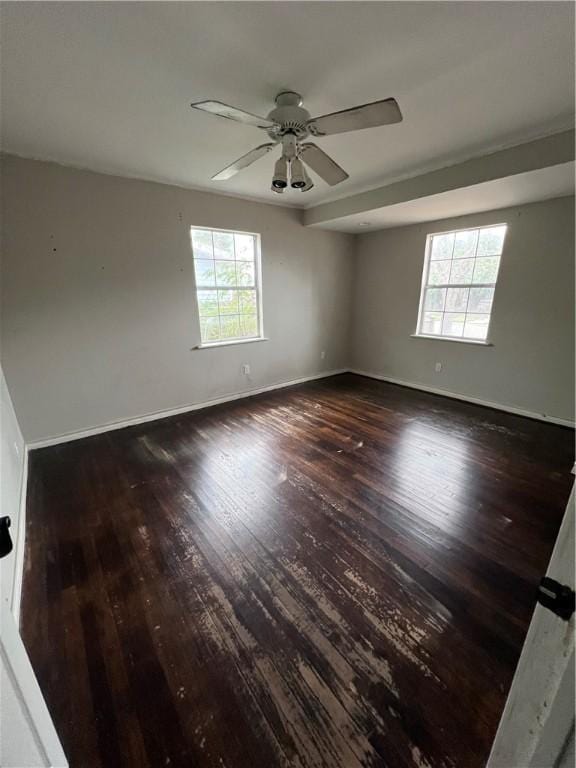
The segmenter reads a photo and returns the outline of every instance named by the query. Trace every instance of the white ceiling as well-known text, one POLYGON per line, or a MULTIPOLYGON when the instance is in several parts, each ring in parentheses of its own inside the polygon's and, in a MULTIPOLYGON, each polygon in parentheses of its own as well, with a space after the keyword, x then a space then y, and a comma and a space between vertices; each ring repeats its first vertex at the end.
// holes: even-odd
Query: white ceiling
POLYGON ((311 114, 320 114, 391 96, 396 97, 405 116, 402 124, 317 140, 352 176, 336 189, 320 183, 309 193, 292 192, 281 197, 282 204, 312 205, 385 183, 390 179, 410 175, 569 127, 574 111, 574 8, 572 3, 514 2, 188 2, 3 2, 2 7, 2 135, 4 151, 105 171, 280 202, 269 190, 273 161, 270 155, 228 182, 211 183, 209 176, 263 140, 259 130, 190 110, 190 101, 213 98, 265 115, 278 91, 288 88, 300 91, 311 114))

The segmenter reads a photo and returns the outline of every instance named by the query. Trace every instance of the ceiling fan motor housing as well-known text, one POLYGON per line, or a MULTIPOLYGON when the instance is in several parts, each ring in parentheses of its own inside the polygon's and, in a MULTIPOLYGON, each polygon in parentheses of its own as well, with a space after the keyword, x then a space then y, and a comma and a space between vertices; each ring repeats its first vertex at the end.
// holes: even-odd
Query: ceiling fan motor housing
POLYGON ((299 139, 306 138, 309 134, 309 129, 307 123, 310 119, 310 113, 301 106, 302 102, 302 96, 294 92, 289 91, 278 94, 275 100, 277 107, 269 113, 268 118, 277 124, 267 130, 268 134, 274 141, 287 134, 292 134, 299 139))

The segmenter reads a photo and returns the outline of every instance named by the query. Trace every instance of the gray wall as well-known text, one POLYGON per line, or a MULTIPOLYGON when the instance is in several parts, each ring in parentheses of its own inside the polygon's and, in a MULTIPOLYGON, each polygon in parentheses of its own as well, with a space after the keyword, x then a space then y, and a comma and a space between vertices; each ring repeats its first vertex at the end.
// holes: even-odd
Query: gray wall
POLYGON ((65 168, 55 164, 5 157, 3 163, 2 364, 25 441, 30 442, 346 367, 563 419, 574 420, 574 198, 565 198, 504 210, 356 236, 302 227, 300 211, 235 198, 65 168), (504 221, 510 224, 496 292, 491 331, 492 347, 414 338, 426 236, 429 232, 504 221), (188 227, 193 224, 261 232, 263 256, 264 326, 270 341, 206 350, 191 350, 200 338, 193 300, 194 286, 188 227), (252 367, 249 379, 240 373, 245 361, 252 367), (436 361, 444 365, 440 374, 434 371, 436 361))
POLYGON ((568 197, 513 208, 361 235, 357 238, 352 348, 353 368, 408 382, 445 390, 462 395, 568 420, 574 420, 574 197, 568 197), (492 346, 479 346, 456 342, 411 338, 416 328, 426 237, 431 232, 504 222, 509 226, 496 289, 490 332, 492 346), (435 362, 442 362, 442 372, 435 373, 435 362))
POLYGON ((348 364, 353 238, 348 235, 304 228, 297 210, 152 183, 75 170, 48 163, 5 156, 2 170, 3 204, 2 364, 25 439, 29 442, 336 369, 348 364), (194 283, 189 233, 191 224, 260 232, 262 237, 264 330, 270 341, 205 350, 190 350, 200 339, 193 301, 194 283), (251 365, 250 380, 240 373, 244 361, 251 365))

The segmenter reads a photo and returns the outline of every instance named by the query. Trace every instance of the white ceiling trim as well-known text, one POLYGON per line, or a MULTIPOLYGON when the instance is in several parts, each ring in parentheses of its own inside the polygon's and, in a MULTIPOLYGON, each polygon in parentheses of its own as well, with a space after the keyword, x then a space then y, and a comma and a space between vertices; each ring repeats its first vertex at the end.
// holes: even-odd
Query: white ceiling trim
POLYGON ((303 222, 308 226, 319 226, 340 221, 346 227, 352 216, 363 215, 367 217, 369 213, 449 192, 472 187, 489 182, 573 162, 575 135, 574 130, 570 130, 479 157, 460 164, 450 166, 425 174, 359 194, 306 209, 303 222))
MULTIPOLYGON (((553 128, 544 132, 529 132, 516 140, 487 146, 475 152, 454 156, 448 166, 445 162, 431 162, 422 166, 418 170, 395 175, 383 177, 377 184, 373 184, 355 190, 354 195, 334 193, 326 196, 325 203, 337 202, 361 194, 379 189, 383 186, 387 186, 415 178, 455 165, 478 159, 494 153, 513 148, 523 144, 547 138, 567 131, 574 130, 575 122, 575 115, 569 118, 560 120, 553 128)), ((306 210, 318 207, 319 203, 310 203, 304 206, 306 210)), ((487 0, 497 2, 501 0, 487 0)), ((432 2, 437 0, 425 0, 432 2)))
POLYGON ((575 166, 574 161, 508 177, 494 180, 393 205, 365 213, 352 215, 317 225, 321 228, 350 233, 362 233, 454 218, 491 211, 495 211, 562 197, 573 196, 575 191, 575 166))
MULTIPOLYGON (((257 203, 261 205, 269 205, 288 208, 295 210, 303 210, 302 206, 296 205, 273 198, 269 200, 264 200, 260 197, 228 191, 218 188, 173 182, 164 178, 144 175, 123 173, 103 168, 95 168, 80 164, 63 162, 49 156, 42 156, 26 155, 6 149, 0 149, 0 158, 4 156, 12 156, 27 160, 32 160, 42 162, 49 162, 62 167, 85 172, 97 173, 118 178, 156 183, 199 192, 210 195, 229 197, 257 203)), ((154 1, 171 2, 174 0, 150 0, 154 1)), ((143 0, 132 0, 138 2, 143 0)))

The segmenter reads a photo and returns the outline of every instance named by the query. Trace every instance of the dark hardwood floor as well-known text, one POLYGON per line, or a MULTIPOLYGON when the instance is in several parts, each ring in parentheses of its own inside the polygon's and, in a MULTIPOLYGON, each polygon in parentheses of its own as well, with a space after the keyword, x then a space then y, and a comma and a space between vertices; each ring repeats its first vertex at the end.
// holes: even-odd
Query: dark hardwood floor
POLYGON ((341 376, 32 452, 28 488, 27 552, 22 621, 23 636, 72 768, 239 768, 387 766, 391 768, 482 768, 486 761, 535 602, 535 588, 546 567, 572 483, 574 431, 351 375, 341 376))

